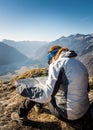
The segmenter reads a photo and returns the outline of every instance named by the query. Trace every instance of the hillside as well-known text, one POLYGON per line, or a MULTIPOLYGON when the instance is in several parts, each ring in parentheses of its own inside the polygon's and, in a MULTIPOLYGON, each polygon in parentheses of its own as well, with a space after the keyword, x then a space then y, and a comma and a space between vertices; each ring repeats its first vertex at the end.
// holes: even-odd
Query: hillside
MULTIPOLYGON (((48 70, 46 68, 42 68, 40 69, 35 69, 27 71, 19 75, 11 80, 12 81, 2 82, 0 84, 0 118, 0 130, 92 130, 93 128, 93 121, 87 116, 86 116, 77 122, 66 123, 63 121, 58 120, 57 118, 51 115, 50 114, 49 110, 46 103, 43 109, 43 113, 36 113, 34 107, 31 111, 28 116, 28 117, 31 121, 27 124, 22 126, 11 120, 11 113, 15 111, 17 111, 19 105, 25 98, 21 97, 23 96, 18 95, 16 91, 15 90, 15 86, 14 81, 19 79, 33 77, 40 77, 44 78, 44 76, 47 76, 48 70)), ((89 96, 90 97, 90 101, 93 102, 93 90, 91 89, 89 96)), ((93 82, 93 78, 89 81, 93 82)))
POLYGON ((25 56, 17 50, 16 49, 5 44, 1 42, 0 43, 0 65, 6 65, 16 63, 25 62, 23 61, 27 60, 27 57, 25 56))

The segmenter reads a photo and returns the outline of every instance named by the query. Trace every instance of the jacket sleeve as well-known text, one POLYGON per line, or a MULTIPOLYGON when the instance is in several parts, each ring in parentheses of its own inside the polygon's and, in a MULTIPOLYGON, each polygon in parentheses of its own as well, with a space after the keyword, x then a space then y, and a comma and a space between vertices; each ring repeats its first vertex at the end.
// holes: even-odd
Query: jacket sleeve
POLYGON ((16 89, 19 94, 25 97, 29 97, 31 100, 41 103, 46 103, 50 101, 51 100, 51 96, 53 92, 54 88, 56 82, 58 77, 58 73, 55 68, 54 68, 52 64, 49 66, 49 73, 48 78, 45 84, 43 84, 40 82, 33 83, 31 86, 31 84, 29 85, 25 83, 18 81, 16 81, 16 89))

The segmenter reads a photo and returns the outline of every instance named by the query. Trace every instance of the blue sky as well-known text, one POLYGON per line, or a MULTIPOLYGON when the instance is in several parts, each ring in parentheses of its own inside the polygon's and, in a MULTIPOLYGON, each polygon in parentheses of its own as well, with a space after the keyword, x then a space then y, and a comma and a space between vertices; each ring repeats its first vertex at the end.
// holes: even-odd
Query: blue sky
POLYGON ((9 39, 18 41, 22 40, 39 41, 52 41, 57 39, 61 37, 62 36, 67 36, 71 34, 80 33, 84 34, 93 33, 93 0, 0 0, 0 40, 5 39, 9 39))

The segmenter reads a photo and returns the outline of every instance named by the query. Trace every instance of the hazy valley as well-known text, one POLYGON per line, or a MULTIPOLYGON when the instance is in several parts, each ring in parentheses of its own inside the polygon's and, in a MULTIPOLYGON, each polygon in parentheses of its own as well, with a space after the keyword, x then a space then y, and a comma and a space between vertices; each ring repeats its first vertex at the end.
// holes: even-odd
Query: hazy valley
POLYGON ((67 37, 62 36, 62 37, 56 40, 49 43, 48 42, 44 42, 36 41, 38 42, 32 41, 22 41, 18 42, 10 40, 8 40, 4 39, 1 43, 0 41, 0 75, 8 75, 8 76, 12 74, 16 75, 22 72, 23 71, 27 70, 30 68, 48 67, 47 60, 47 51, 50 46, 59 44, 57 45, 65 46, 72 50, 74 50, 77 52, 78 56, 77 58, 82 62, 85 64, 88 69, 90 76, 93 76, 93 34, 86 34, 88 35, 80 34, 75 34, 67 37))

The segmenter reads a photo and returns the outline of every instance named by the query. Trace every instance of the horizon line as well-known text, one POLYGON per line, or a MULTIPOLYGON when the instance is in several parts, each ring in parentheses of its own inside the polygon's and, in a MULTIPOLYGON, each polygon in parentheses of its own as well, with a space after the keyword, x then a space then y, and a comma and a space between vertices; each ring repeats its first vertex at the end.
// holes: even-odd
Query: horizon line
POLYGON ((62 38, 60 37, 65 37, 65 38, 70 36, 73 35, 78 35, 76 34, 85 35, 93 35, 93 33, 85 33, 87 34, 81 33, 74 33, 67 35, 63 35, 58 38, 57 38, 53 40, 32 40, 26 39, 28 40, 24 39, 22 40, 18 40, 11 38, 12 39, 8 38, 2 38, 1 37, 0 42, 3 42, 5 40, 19 42, 23 42, 21 41, 28 42, 48 42, 46 43, 52 42, 56 40, 62 38))

